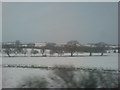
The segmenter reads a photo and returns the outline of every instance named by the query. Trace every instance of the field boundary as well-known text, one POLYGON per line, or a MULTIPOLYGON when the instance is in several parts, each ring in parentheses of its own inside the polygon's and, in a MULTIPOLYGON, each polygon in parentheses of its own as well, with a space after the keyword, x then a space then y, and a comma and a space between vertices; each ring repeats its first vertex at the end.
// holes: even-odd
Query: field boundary
POLYGON ((63 67, 54 67, 44 66, 36 65, 32 65, 28 64, 30 65, 22 64, 2 64, 2 67, 5 68, 29 68, 38 69, 49 70, 62 69, 69 70, 80 71, 78 70, 92 71, 99 70, 105 72, 110 72, 119 73, 120 71, 120 70, 112 69, 96 68, 94 67, 81 67, 83 66, 79 67, 70 67, 70 68, 66 66, 65 68, 65 65, 63 69, 63 67))

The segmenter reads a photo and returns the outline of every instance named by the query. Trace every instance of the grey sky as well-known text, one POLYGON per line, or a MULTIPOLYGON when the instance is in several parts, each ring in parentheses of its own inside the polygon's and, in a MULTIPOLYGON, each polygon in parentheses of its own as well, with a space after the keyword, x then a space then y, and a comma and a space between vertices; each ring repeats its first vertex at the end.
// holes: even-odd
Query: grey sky
POLYGON ((35 2, 29 3, 3 3, 2 10, 2 20, 3 36, 3 41, 12 41, 19 40, 23 42, 66 42, 70 40, 77 40, 82 43, 94 43, 102 41, 107 43, 116 44, 118 41, 118 9, 117 2, 107 3, 103 2, 103 3, 98 2, 94 3, 90 2, 82 3, 83 2, 72 3, 66 2, 68 3, 42 3, 44 2, 34 3, 35 2))

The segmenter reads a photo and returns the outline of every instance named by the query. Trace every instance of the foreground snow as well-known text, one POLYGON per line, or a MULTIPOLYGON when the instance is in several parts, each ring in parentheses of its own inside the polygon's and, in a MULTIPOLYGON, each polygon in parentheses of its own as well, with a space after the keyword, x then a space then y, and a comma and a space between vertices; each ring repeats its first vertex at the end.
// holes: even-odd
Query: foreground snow
POLYGON ((18 84, 22 82, 21 81, 26 77, 30 77, 29 76, 31 77, 34 76, 47 77, 46 74, 47 76, 50 71, 37 69, 27 69, 23 68, 25 69, 21 68, 3 68, 2 71, 2 76, 3 74, 2 81, 2 87, 5 88, 17 88, 18 84))
MULTIPOLYGON (((81 57, 3 57, 2 60, 3 64, 9 64, 7 65, 17 64, 34 65, 49 66, 51 67, 57 65, 71 65, 77 67, 82 67, 80 66, 87 67, 95 67, 99 68, 101 67, 107 69, 118 69, 118 54, 110 54, 107 56, 93 56, 89 57, 91 56, 81 57)), ((17 86, 21 81, 22 79, 23 81, 24 77, 33 76, 38 76, 45 77, 52 71, 50 70, 45 70, 29 68, 4 68, 2 69, 3 73, 2 72, 3 78, 2 79, 3 83, 2 84, 3 88, 13 88, 17 87, 17 86)))

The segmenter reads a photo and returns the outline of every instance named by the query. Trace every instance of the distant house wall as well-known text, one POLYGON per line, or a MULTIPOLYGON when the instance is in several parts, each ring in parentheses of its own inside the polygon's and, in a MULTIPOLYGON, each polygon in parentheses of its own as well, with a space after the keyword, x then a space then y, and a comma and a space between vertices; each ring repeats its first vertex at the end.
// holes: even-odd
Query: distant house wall
POLYGON ((35 43, 35 47, 39 47, 46 46, 46 43, 42 42, 44 43, 40 42, 36 42, 38 43, 35 43))

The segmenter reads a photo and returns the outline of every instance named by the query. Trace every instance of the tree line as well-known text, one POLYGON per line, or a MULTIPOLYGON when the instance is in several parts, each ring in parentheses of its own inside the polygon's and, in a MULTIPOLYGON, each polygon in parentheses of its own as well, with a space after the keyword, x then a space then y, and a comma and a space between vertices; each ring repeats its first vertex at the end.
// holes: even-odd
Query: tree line
POLYGON ((5 53, 10 57, 12 56, 9 54, 13 53, 16 54, 16 55, 21 53, 22 54, 26 55, 28 51, 27 49, 29 49, 27 48, 31 49, 31 52, 30 53, 34 55, 38 53, 39 53, 38 50, 35 49, 39 49, 41 54, 43 55, 41 56, 46 56, 46 55, 45 51, 48 50, 49 50, 49 53, 51 56, 55 54, 53 53, 57 53, 59 57, 60 56, 63 56, 65 52, 66 53, 70 53, 70 56, 73 57, 75 52, 76 53, 78 53, 76 54, 85 52, 89 53, 89 56, 92 56, 92 53, 101 53, 101 57, 102 56, 104 55, 102 54, 107 52, 105 51, 110 49, 108 45, 103 42, 100 42, 93 45, 95 46, 89 46, 81 45, 78 41, 74 40, 69 41, 64 45, 59 45, 59 46, 54 43, 48 43, 44 46, 39 46, 41 47, 33 45, 29 46, 31 45, 26 46, 22 46, 22 43, 18 40, 13 44, 3 44, 2 46, 4 54, 5 53))

